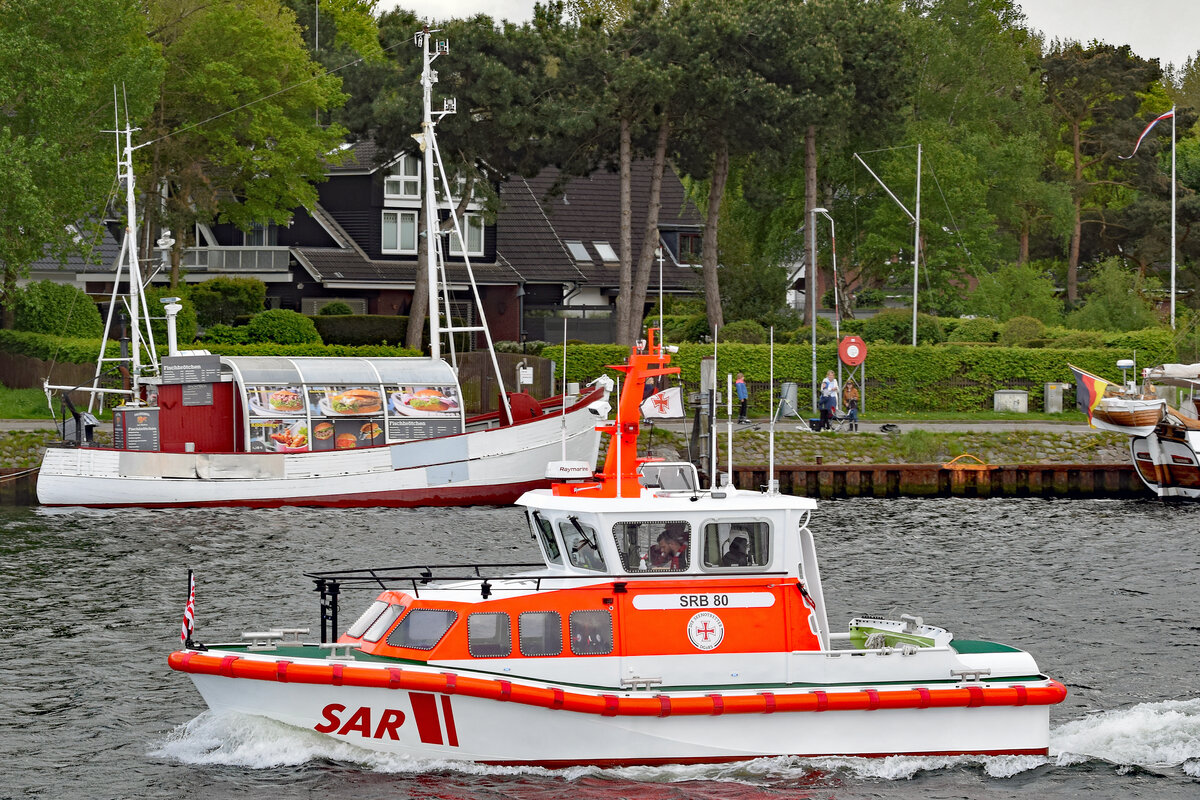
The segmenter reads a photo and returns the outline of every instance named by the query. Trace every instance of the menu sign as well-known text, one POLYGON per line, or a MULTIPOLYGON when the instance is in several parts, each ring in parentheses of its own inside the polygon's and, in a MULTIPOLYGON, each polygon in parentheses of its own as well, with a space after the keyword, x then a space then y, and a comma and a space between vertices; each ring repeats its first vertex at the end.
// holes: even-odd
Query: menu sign
POLYGON ((457 434, 464 430, 460 419, 431 419, 399 418, 394 416, 388 419, 388 440, 393 441, 399 441, 434 438, 457 434))
POLYGON ((186 384, 211 383, 220 381, 221 367, 219 356, 211 355, 199 355, 197 356, 168 356, 161 359, 162 382, 166 384, 186 384))
POLYGON ((158 408, 114 408, 114 444, 117 449, 144 451, 156 451, 160 450, 158 408))
POLYGON ((209 406, 213 404, 213 383, 190 383, 182 385, 182 404, 185 406, 209 406))

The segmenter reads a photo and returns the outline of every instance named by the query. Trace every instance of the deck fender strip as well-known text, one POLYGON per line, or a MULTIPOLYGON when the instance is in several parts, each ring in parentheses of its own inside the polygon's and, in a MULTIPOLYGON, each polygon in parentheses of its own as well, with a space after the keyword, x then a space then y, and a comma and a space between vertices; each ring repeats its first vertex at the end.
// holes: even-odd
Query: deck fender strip
POLYGON ((1021 685, 1013 686, 1016 696, 1015 706, 1022 706, 1026 705, 1028 698, 1028 694, 1025 686, 1021 685))
POLYGON ((812 693, 816 698, 816 706, 815 711, 820 712, 826 711, 828 707, 828 697, 826 692, 822 691, 816 691, 812 693))
POLYGON ((873 689, 869 689, 864 692, 867 696, 868 700, 867 710, 877 710, 880 706, 880 696, 878 691, 873 689))
POLYGON ((659 717, 667 717, 671 715, 672 711, 672 702, 670 697, 666 695, 660 694, 657 696, 660 706, 659 717))
POLYGON ((558 710, 563 708, 565 701, 565 692, 560 688, 556 687, 552 689, 553 695, 553 699, 550 707, 553 709, 558 710))
POLYGON ((276 672, 277 680, 282 683, 288 683, 287 671, 292 662, 287 660, 280 660, 276 665, 276 672))
POLYGON ((984 692, 982 687, 978 686, 968 686, 966 688, 970 698, 967 704, 967 707, 976 708, 984 705, 984 692))
POLYGON ((718 694, 712 694, 708 696, 712 699, 712 716, 718 716, 724 714, 724 699, 722 695, 718 694))
POLYGON ((605 704, 604 710, 602 712, 602 716, 616 716, 619 712, 619 700, 616 695, 606 694, 601 697, 603 697, 605 704))
POLYGON ((920 701, 917 707, 921 709, 926 709, 930 707, 931 703, 931 694, 929 688, 920 687, 915 690, 920 697, 920 701))
POLYGON ((776 702, 774 693, 770 692, 764 692, 759 694, 763 698, 764 704, 763 713, 767 714, 774 713, 776 709, 776 702))

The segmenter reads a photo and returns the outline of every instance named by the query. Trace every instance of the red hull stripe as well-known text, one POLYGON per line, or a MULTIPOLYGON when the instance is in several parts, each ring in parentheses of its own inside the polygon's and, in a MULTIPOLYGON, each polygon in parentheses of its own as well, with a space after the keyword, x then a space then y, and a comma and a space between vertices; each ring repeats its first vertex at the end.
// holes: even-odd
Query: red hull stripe
MULTIPOLYGON (((449 674, 342 664, 305 664, 292 662, 285 671, 288 682, 409 690, 420 728, 420 703, 427 703, 434 727, 438 727, 434 695, 452 693, 489 700, 502 699, 519 704, 607 716, 660 716, 665 711, 673 715, 698 715, 784 712, 810 712, 881 709, 954 708, 990 706, 1052 705, 1063 701, 1068 691, 1061 683, 1051 680, 1043 687, 978 685, 931 690, 927 688, 833 692, 803 691, 764 694, 667 697, 660 695, 622 697, 612 694, 596 694, 520 684, 505 680, 455 675, 452 684, 449 674), (424 693, 428 701, 415 699, 424 693)), ((280 678, 278 660, 178 651, 168 656, 169 667, 182 672, 278 682, 280 678)))
POLYGON ((443 741, 440 721, 438 715, 435 695, 426 693, 410 692, 409 696, 412 709, 417 724, 419 740, 425 744, 443 745, 443 741))
POLYGON ((445 723, 447 742, 448 746, 457 747, 459 744, 457 737, 450 697, 444 694, 441 698, 441 702, 445 723))

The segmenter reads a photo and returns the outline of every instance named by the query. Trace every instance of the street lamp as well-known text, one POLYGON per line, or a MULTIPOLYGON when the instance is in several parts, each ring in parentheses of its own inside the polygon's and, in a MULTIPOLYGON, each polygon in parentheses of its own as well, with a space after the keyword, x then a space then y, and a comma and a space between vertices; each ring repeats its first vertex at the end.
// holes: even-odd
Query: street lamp
MULTIPOLYGON (((813 211, 819 213, 830 222, 831 230, 830 236, 831 240, 831 254, 833 277, 835 342, 840 341, 840 305, 836 257, 836 242, 834 219, 826 209, 818 208, 813 211)), ((841 361, 839 357, 838 362, 838 382, 841 386, 841 361)))
POLYGON ((806 303, 810 317, 811 331, 811 351, 812 411, 817 412, 817 372, 816 339, 816 220, 817 213, 828 214, 827 210, 823 208, 813 208, 810 213, 810 255, 806 273, 806 303))

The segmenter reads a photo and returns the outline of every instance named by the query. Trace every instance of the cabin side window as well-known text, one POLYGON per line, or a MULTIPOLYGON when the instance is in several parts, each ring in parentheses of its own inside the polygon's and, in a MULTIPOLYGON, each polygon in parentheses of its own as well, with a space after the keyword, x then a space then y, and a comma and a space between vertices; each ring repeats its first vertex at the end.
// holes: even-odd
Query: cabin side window
POLYGON ((413 609, 387 638, 386 643, 391 646, 424 650, 430 650, 437 644, 457 619, 457 612, 446 610, 422 609, 413 609))
POLYGON ((613 527, 613 535, 626 572, 656 571, 684 571, 688 569, 691 540, 691 526, 685 521, 642 521, 616 523, 613 527))
POLYGON ((511 622, 508 613, 473 613, 468 616, 468 649, 472 657, 506 657, 512 654, 511 622))
POLYGON ((605 565, 598 548, 597 532, 593 527, 572 517, 559 523, 559 532, 562 537, 571 564, 576 567, 589 570, 604 571, 605 565))
POLYGON ((713 569, 759 568, 767 566, 770 559, 770 524, 760 521, 743 521, 727 523, 707 523, 704 529, 703 565, 713 569))
POLYGON ((603 610, 582 610, 571 612, 569 619, 571 646, 572 653, 576 655, 605 655, 611 653, 613 649, 612 619, 611 612, 603 610))
POLYGON ((562 626, 561 617, 558 612, 524 612, 519 615, 519 645, 522 656, 556 656, 562 653, 562 626))
POLYGON ((531 524, 535 533, 535 537, 540 541, 545 557, 549 563, 561 563, 561 552, 551 524, 537 511, 531 513, 532 520, 531 524))

